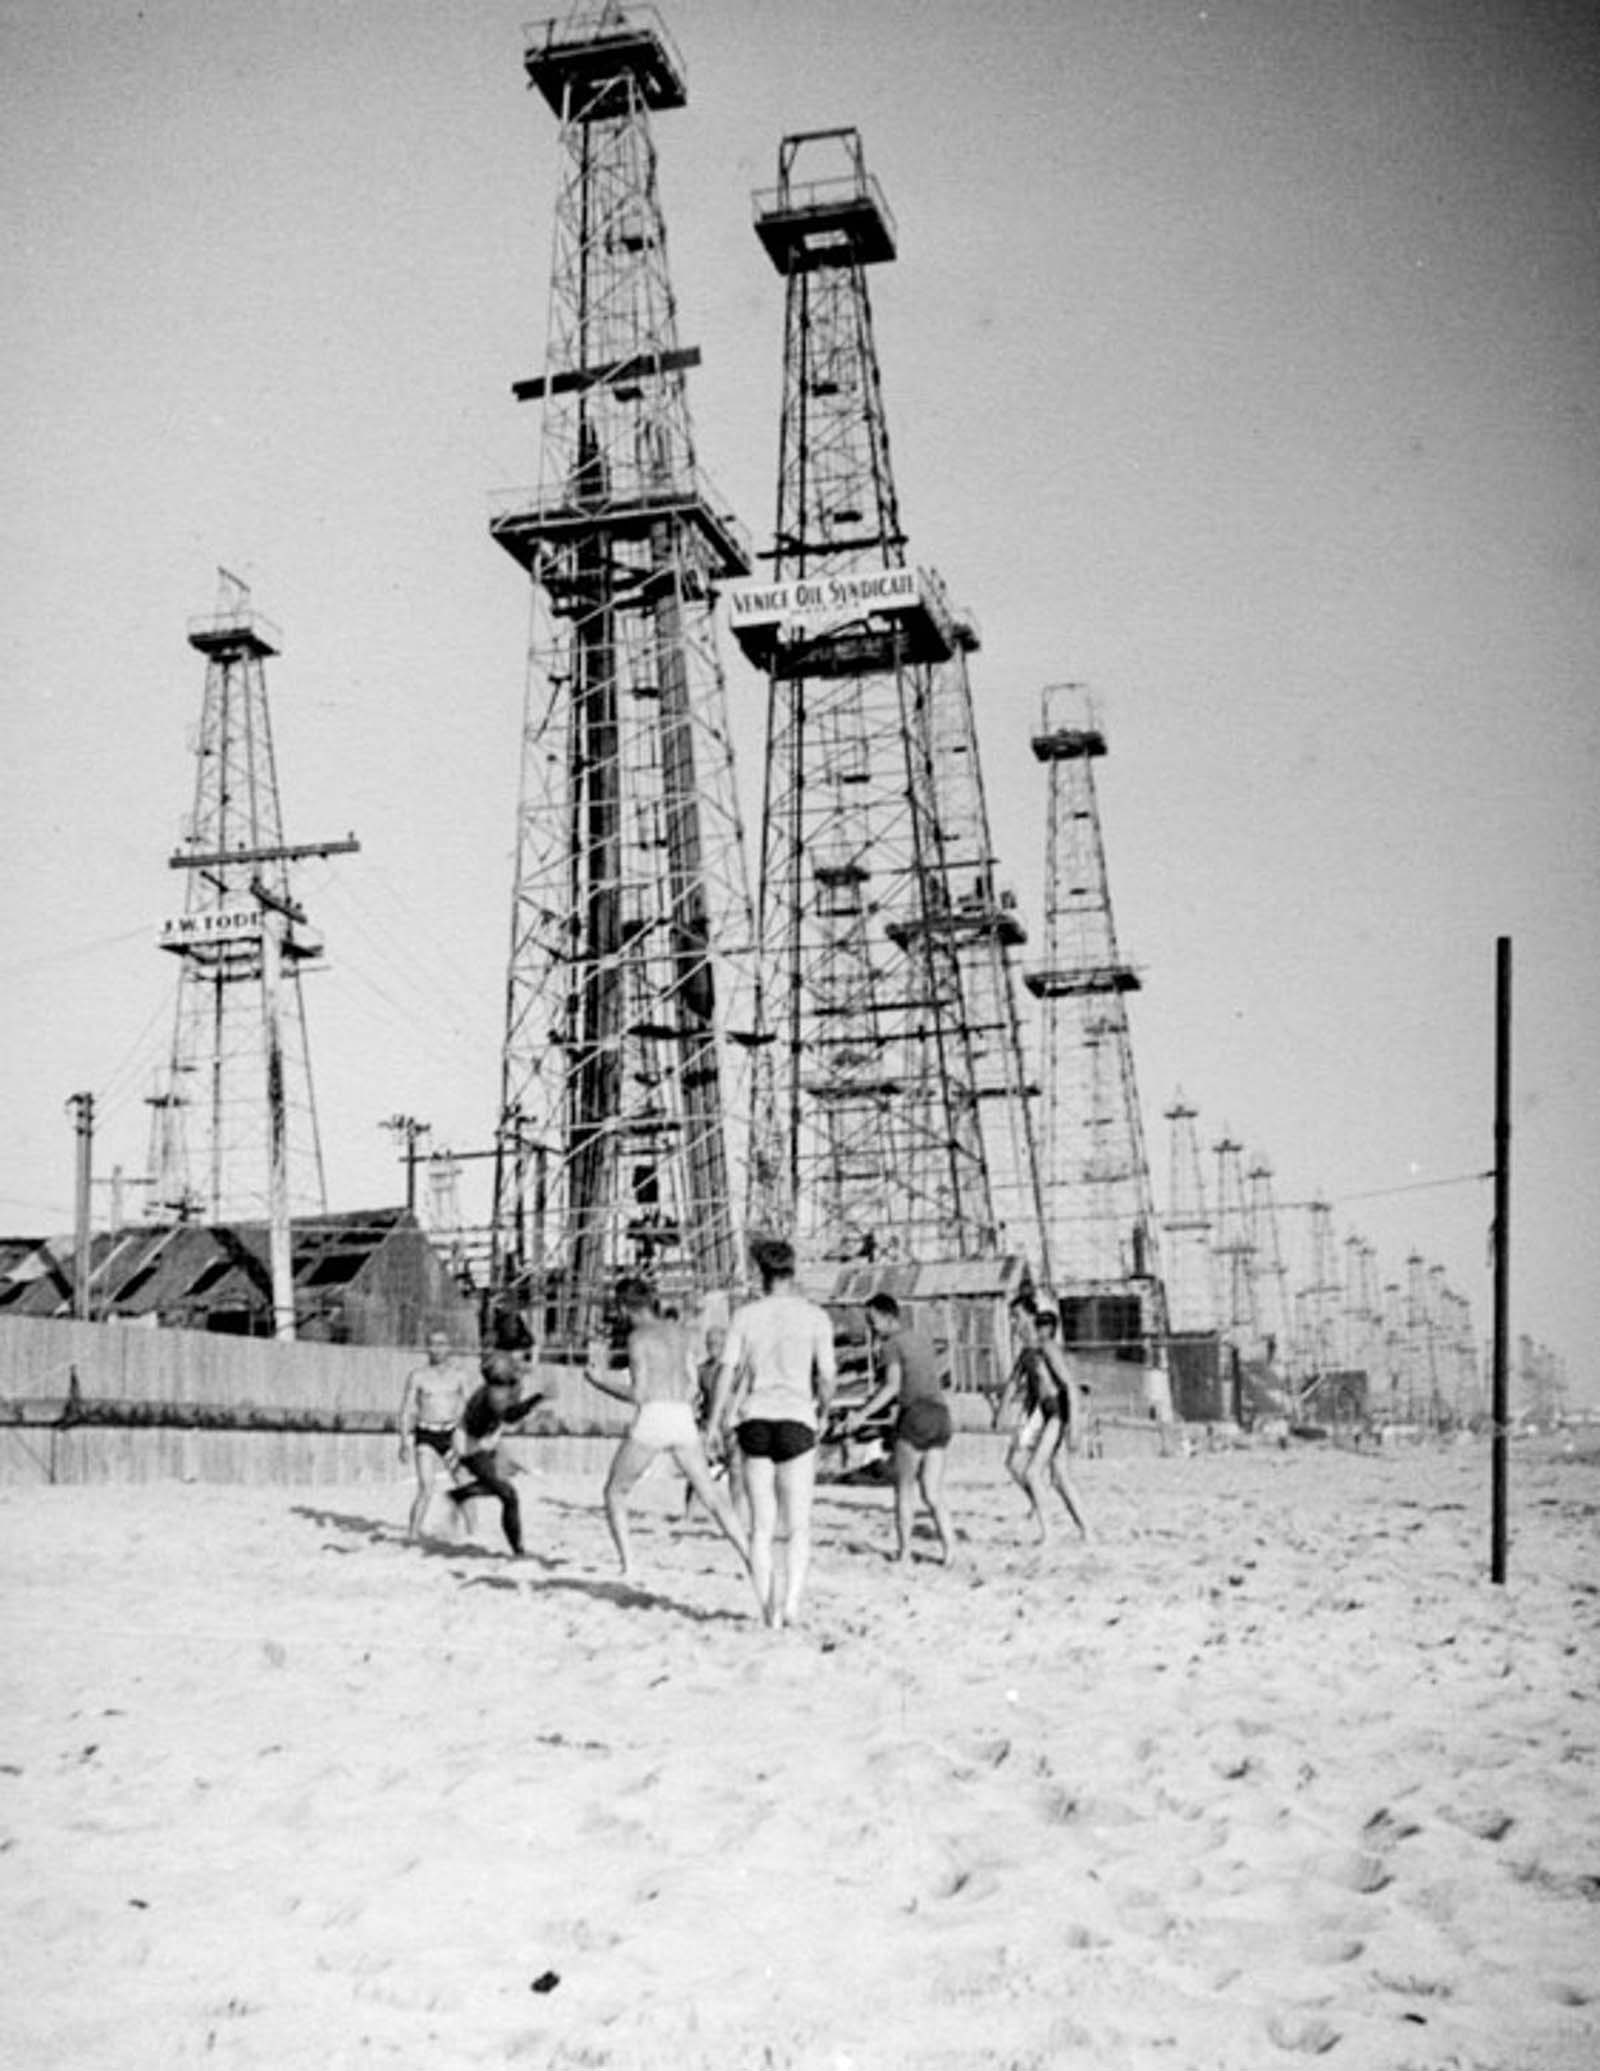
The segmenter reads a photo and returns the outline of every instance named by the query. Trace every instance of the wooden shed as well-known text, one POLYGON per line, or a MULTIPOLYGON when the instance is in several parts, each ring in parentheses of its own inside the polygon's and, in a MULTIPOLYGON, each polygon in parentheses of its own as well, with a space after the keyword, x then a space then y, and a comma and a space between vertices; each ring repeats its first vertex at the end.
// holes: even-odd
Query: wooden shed
MULTIPOLYGON (((463 1349, 477 1344, 476 1307, 413 1216, 404 1209, 387 1208, 296 1220, 291 1233, 297 1336, 306 1341, 373 1346, 419 1346, 437 1329, 463 1349)), ((92 1320, 270 1337, 273 1326, 267 1225, 173 1224, 97 1233, 92 1239, 89 1293, 92 1320)), ((0 1239, 0 1314, 58 1318, 73 1315, 76 1268, 71 1239, 0 1239)))

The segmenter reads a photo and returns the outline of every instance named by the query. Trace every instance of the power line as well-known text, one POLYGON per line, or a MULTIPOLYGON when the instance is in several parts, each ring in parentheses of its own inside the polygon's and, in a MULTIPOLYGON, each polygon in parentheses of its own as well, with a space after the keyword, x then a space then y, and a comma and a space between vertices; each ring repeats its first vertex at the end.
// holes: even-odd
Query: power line
POLYGON ((1276 1203, 1280 1209, 1309 1209, 1316 1206, 1342 1206, 1349 1203, 1487 1182, 1494 1176, 1492 1171, 1482 1171, 1433 1180, 1414 1182, 1361 1192, 1319 1196, 1315 1199, 1282 1201, 1276 1203))

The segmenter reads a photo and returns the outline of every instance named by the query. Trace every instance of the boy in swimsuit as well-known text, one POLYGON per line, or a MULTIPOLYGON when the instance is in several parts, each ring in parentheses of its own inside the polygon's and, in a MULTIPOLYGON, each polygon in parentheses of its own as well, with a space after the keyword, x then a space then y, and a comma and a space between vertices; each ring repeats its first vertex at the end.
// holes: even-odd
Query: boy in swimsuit
POLYGON ((950 1412, 943 1398, 945 1381, 934 1344, 903 1317, 898 1300, 880 1291, 866 1302, 866 1323, 883 1365, 883 1380, 858 1413, 863 1422, 896 1395, 899 1402, 892 1449, 896 1562, 908 1560, 913 1533, 915 1497, 919 1491, 933 1523, 941 1563, 949 1563, 953 1543, 942 1499, 943 1475, 953 1428, 950 1412))
POLYGON ((414 1543, 420 1536, 425 1516, 433 1497, 450 1478, 447 1463, 452 1453, 455 1431, 466 1402, 466 1387, 458 1368, 453 1364, 450 1343, 443 1332, 433 1331, 427 1339, 427 1365, 413 1369, 406 1375, 398 1417, 400 1460, 415 1466, 416 1490, 409 1515, 406 1539, 414 1543))
POLYGON ((751 1519, 751 1572, 766 1623, 776 1629, 795 1621, 808 1571, 817 1435, 837 1382, 831 1321, 824 1309, 800 1295, 794 1286, 795 1254, 788 1240, 762 1237, 751 1244, 751 1255, 761 1279, 764 1294, 735 1313, 723 1350, 711 1415, 714 1442, 726 1443, 726 1426, 737 1408, 736 1436, 751 1519), (785 1547, 781 1573, 775 1564, 774 1545, 780 1526, 785 1547), (735 1403, 735 1379, 748 1374, 748 1384, 735 1403))
POLYGON ((1061 1499, 1085 1541, 1090 1535, 1083 1508, 1060 1460, 1063 1449, 1070 1450, 1076 1422, 1073 1383, 1061 1347, 1046 1341, 1040 1332, 1035 1311, 1025 1299, 1012 1303, 1011 1314, 1019 1350, 1005 1396, 1017 1398, 1020 1414, 1004 1465, 1026 1497, 1040 1544, 1047 1538, 1047 1522, 1040 1498, 1040 1469, 1061 1499))
POLYGON ((499 1463, 498 1440, 503 1430, 524 1420, 545 1397, 542 1390, 522 1398, 518 1392, 522 1374, 520 1360, 510 1352, 492 1351, 479 1363, 484 1383, 466 1400, 449 1465, 465 1467, 471 1478, 451 1491, 449 1500, 457 1506, 486 1495, 500 1502, 503 1531, 513 1554, 520 1557, 524 1551, 518 1494, 499 1463))
POLYGON ((632 1580, 634 1570, 627 1512, 628 1496, 661 1451, 669 1455, 748 1567, 750 1551, 725 1494, 713 1480, 695 1417, 697 1365, 688 1331, 660 1314, 654 1289, 643 1279, 625 1278, 617 1288, 617 1302, 629 1324, 627 1382, 609 1376, 605 1346, 598 1340, 590 1348, 585 1377, 597 1388, 635 1407, 635 1416, 612 1461, 604 1491, 605 1512, 625 1580, 632 1580))

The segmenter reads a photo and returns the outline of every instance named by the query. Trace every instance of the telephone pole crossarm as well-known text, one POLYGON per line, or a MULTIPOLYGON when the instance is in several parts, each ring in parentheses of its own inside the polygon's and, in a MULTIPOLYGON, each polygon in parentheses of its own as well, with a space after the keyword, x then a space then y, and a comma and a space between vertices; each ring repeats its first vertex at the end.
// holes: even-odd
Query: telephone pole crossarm
POLYGON ((176 852, 168 858, 168 867, 175 869, 199 869, 266 861, 289 861, 359 852, 361 843, 352 835, 344 839, 318 843, 273 846, 206 852, 176 852))

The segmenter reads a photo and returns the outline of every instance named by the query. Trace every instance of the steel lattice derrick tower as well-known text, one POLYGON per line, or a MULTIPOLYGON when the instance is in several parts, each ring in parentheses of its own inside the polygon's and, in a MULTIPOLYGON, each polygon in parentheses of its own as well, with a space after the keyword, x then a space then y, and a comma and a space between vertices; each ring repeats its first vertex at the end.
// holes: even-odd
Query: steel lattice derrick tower
POLYGON ((1341 1358, 1346 1369, 1367 1372, 1372 1389, 1376 1390, 1381 1361, 1381 1311, 1376 1248, 1359 1234, 1349 1233, 1344 1240, 1344 1280, 1342 1318, 1343 1340, 1341 1358))
POLYGON ((957 656, 956 634, 940 590, 906 565, 865 269, 895 258, 895 226, 853 129, 785 137, 776 187, 755 196, 756 231, 786 285, 783 394, 773 576, 734 595, 733 626, 749 658, 769 674, 766 781, 759 899, 760 983, 749 1222, 792 1234, 803 1259, 948 1258, 991 1255, 999 1242, 979 1116, 978 1074, 954 941, 943 921, 953 903, 936 798, 932 730, 937 669, 957 656))
POLYGON ((185 874, 184 913, 166 924, 160 944, 180 960, 170 1062, 164 1082, 153 1098, 147 1212, 152 1220, 259 1221, 268 1216, 273 1200, 274 1133, 278 1133, 290 1212, 325 1212, 326 1199, 300 976, 302 963, 320 954, 291 895, 268 703, 265 663, 281 651, 281 635, 252 608, 249 587, 221 569, 215 613, 189 622, 188 642, 206 661, 193 799, 182 848, 170 861, 185 874))
POLYGON ((653 8, 604 5, 537 25, 525 43, 526 76, 559 118, 562 167, 556 206, 545 373, 512 391, 542 407, 538 489, 498 499, 490 533, 531 576, 533 595, 494 1194, 494 1279, 503 1304, 536 1310, 539 1336, 573 1344, 594 1328, 619 1270, 653 1270, 679 1296, 730 1283, 739 1267, 730 1171, 728 1035, 741 1021, 739 960, 750 958, 752 928, 723 682, 712 619, 715 582, 750 569, 748 551, 698 467, 684 377, 700 353, 680 345, 650 117, 686 103, 684 69, 653 8))
POLYGON ((1219 1327, 1242 1356, 1256 1357, 1262 1341, 1255 1242, 1244 1181, 1242 1144, 1232 1138, 1225 1123, 1223 1135, 1213 1147, 1217 1162, 1216 1215, 1213 1248, 1219 1284, 1219 1327))
POLYGON ((1257 1154, 1246 1169, 1246 1224, 1252 1244, 1251 1268, 1256 1284, 1256 1308, 1264 1355, 1282 1370, 1286 1367, 1291 1348, 1293 1319, 1288 1267, 1284 1256, 1272 1168, 1266 1157, 1257 1154))
POLYGON ((1338 1368, 1338 1308, 1341 1290, 1331 1204, 1319 1198, 1307 1204, 1308 1229, 1307 1240, 1308 1278, 1296 1294, 1298 1350, 1297 1367, 1300 1380, 1306 1384, 1338 1368))
POLYGON ((936 665, 930 703, 934 804, 948 899, 923 924, 944 930, 957 967, 990 1193, 1000 1250, 1026 1256, 1044 1287, 1054 1283, 1035 1117, 1041 1088, 1029 1065, 1020 1010, 1017 955, 1028 939, 1014 890, 1001 882, 982 768, 968 658, 981 644, 970 613, 953 612, 957 649, 947 663, 936 665))
POLYGON ((1159 1266, 1155 1213, 1127 1007, 1128 995, 1140 989, 1139 975, 1120 954, 1111 899, 1094 769, 1106 752, 1105 736, 1081 684, 1048 686, 1032 751, 1048 772, 1045 959, 1024 981, 1042 1004, 1046 1208, 1059 1291, 1069 1299, 1136 1297, 1140 1305, 1139 1336, 1161 1340, 1167 1332, 1166 1299, 1159 1266))
POLYGON ((1180 1087, 1163 1115, 1169 1124, 1167 1213, 1162 1222, 1164 1267, 1171 1327, 1174 1331, 1199 1332, 1216 1328, 1218 1309, 1212 1230, 1196 1124, 1198 1111, 1187 1103, 1180 1087))

